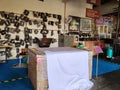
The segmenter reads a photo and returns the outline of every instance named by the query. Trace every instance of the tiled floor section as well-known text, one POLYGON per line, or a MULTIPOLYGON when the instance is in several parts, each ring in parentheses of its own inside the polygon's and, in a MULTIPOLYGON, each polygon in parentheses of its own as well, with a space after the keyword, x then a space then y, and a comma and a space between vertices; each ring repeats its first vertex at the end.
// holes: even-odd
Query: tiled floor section
POLYGON ((93 86, 92 90, 120 90, 120 70, 116 70, 118 71, 114 71, 101 76, 95 77, 93 77, 92 81, 94 82, 94 86, 93 86))

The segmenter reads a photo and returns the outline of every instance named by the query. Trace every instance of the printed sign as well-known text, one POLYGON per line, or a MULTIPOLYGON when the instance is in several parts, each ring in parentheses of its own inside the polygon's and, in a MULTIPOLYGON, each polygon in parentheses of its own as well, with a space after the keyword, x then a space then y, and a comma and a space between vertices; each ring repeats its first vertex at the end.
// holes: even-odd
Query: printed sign
POLYGON ((37 55, 37 64, 41 64, 42 62, 41 61, 43 58, 43 56, 37 55))
POLYGON ((37 57, 37 64, 41 64, 41 58, 38 59, 37 57))
POLYGON ((86 9, 86 17, 93 18, 95 19, 100 17, 100 12, 99 11, 87 8, 86 9))
POLYGON ((101 47, 99 46, 94 46, 95 52, 98 53, 103 53, 103 51, 101 47))

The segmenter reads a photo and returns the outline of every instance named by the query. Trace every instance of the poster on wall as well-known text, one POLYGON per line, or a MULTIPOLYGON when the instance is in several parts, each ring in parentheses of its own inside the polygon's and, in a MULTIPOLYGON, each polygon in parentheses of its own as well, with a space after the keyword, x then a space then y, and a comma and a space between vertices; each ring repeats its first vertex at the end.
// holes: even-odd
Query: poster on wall
POLYGON ((104 26, 104 33, 108 33, 108 27, 106 26, 104 26))
POLYGON ((80 21, 80 31, 91 31, 92 26, 91 23, 92 25, 91 21, 93 20, 85 18, 81 18, 80 21))
POLYGON ((96 25, 100 25, 113 26, 113 17, 111 16, 102 16, 98 19, 96 19, 96 25))
POLYGON ((100 26, 100 33, 104 33, 104 26, 100 26))
POLYGON ((72 16, 68 16, 71 17, 71 20, 68 26, 68 30, 71 31, 80 31, 80 17, 72 16))
POLYGON ((96 24, 97 25, 104 25, 104 18, 102 16, 98 19, 97 18, 95 22, 96 24))

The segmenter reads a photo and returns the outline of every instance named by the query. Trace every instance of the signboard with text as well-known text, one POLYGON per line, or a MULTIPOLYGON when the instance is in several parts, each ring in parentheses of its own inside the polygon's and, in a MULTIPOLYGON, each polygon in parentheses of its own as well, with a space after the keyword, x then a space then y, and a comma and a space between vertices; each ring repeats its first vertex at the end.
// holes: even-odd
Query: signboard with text
POLYGON ((94 46, 95 52, 98 53, 103 53, 103 51, 101 47, 99 46, 94 46))
POLYGON ((98 10, 94 10, 92 9, 86 8, 86 17, 93 18, 94 19, 98 19, 100 16, 100 12, 98 10))

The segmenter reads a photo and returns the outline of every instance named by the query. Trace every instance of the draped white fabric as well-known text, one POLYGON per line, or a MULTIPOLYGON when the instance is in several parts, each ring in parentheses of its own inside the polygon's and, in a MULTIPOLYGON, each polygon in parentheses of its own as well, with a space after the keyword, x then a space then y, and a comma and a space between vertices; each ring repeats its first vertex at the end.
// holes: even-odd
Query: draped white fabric
POLYGON ((80 50, 73 48, 63 47, 59 48, 61 47, 57 48, 53 48, 43 49, 45 51, 47 58, 47 62, 48 78, 49 86, 49 90, 90 90, 86 88, 93 86, 92 85, 90 81, 89 82, 88 65, 88 51, 80 50))

